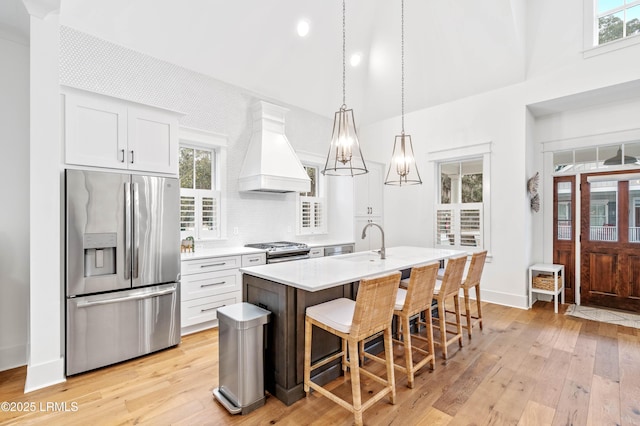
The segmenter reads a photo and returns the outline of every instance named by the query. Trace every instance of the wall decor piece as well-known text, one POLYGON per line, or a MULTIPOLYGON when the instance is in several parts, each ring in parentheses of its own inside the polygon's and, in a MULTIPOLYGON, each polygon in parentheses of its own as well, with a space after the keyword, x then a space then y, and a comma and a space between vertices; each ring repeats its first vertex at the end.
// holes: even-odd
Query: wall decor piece
POLYGON ((539 176, 539 172, 535 172, 537 173, 527 181, 527 190, 530 196, 530 204, 531 208, 534 212, 538 212, 540 207, 540 199, 538 193, 539 176))
POLYGON ((536 173, 533 177, 528 180, 527 185, 527 189, 529 193, 532 197, 537 195, 538 193, 539 176, 539 172, 536 172, 536 173))
POLYGON ((538 212, 540 207, 540 204, 539 195, 537 194, 533 196, 530 201, 531 208, 534 212, 538 212))

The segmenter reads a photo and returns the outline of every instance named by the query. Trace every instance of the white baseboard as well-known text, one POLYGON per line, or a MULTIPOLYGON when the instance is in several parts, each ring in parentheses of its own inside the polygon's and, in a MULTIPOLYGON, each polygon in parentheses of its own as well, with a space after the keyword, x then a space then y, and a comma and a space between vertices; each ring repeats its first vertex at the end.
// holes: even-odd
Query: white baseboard
POLYGON ((22 344, 24 345, 19 345, 10 347, 0 348, 0 371, 8 370, 14 368, 26 365, 27 361, 27 348, 26 344, 22 344))
POLYGON ((59 383, 66 381, 66 378, 64 374, 64 357, 59 358, 42 364, 34 365, 28 365, 27 370, 27 374, 25 386, 25 393, 33 391, 59 383))
POLYGON ((181 336, 185 336, 191 334, 208 329, 218 327, 218 321, 216 318, 215 320, 184 327, 181 328, 181 336))
POLYGON ((511 307, 523 309, 529 309, 528 300, 528 295, 517 295, 499 292, 488 290, 485 288, 481 288, 481 298, 483 302, 488 302, 511 307))

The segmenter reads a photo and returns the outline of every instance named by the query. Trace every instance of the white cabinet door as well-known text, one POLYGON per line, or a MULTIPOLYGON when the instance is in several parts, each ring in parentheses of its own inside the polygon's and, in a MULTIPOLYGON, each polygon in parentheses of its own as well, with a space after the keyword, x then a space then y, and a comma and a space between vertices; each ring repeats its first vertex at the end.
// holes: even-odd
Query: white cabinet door
POLYGON ((369 170, 368 177, 368 192, 370 211, 370 215, 375 216, 382 216, 383 212, 383 196, 384 174, 384 164, 372 163, 369 170))
POLYGON ((84 165, 122 169, 127 169, 126 155, 127 147, 127 109, 124 104, 109 99, 68 92, 65 96, 65 162, 69 164, 84 165))
POLYGON ((355 251, 377 250, 381 248, 382 238, 380 230, 376 227, 368 227, 366 235, 367 235, 365 239, 361 238, 362 231, 367 224, 373 222, 382 226, 381 219, 380 217, 366 217, 362 216, 355 219, 355 232, 356 236, 355 241, 355 251))
POLYGON ((354 176, 354 194, 355 216, 381 216, 383 208, 383 181, 384 165, 379 163, 373 163, 371 162, 366 164, 370 173, 354 176))
POLYGON ((178 173, 178 139, 177 135, 178 119, 174 115, 151 109, 136 107, 128 107, 128 155, 129 169, 166 173, 178 173))

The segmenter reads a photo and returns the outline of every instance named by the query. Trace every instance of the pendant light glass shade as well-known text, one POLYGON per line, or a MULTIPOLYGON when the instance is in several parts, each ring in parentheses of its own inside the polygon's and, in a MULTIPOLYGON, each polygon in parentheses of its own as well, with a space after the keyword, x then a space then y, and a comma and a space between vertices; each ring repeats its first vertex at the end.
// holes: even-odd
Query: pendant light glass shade
POLYGON ((411 136, 405 134, 404 129, 404 0, 401 0, 401 73, 402 77, 401 82, 402 128, 401 134, 395 136, 394 145, 391 160, 385 181, 385 185, 396 185, 398 186, 416 184, 422 184, 422 182, 416 164, 412 143, 411 136))
POLYGON ((394 145, 390 165, 385 180, 385 184, 390 185, 399 185, 397 186, 422 183, 418 170, 416 166, 412 143, 410 135, 403 134, 395 136, 394 145))
POLYGON ((360 174, 368 173, 359 144, 354 117, 352 109, 347 109, 346 102, 346 70, 345 65, 346 47, 346 25, 345 0, 343 0, 343 7, 342 11, 343 23, 342 69, 343 73, 342 80, 342 85, 343 103, 339 110, 335 113, 331 143, 324 168, 321 173, 325 175, 344 176, 352 176, 360 174))

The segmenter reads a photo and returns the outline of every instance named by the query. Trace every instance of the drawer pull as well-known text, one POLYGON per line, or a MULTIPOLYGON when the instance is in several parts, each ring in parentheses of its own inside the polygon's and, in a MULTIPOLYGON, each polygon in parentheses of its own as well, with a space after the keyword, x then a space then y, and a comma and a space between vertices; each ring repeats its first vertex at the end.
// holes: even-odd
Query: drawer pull
POLYGON ((256 258, 248 260, 251 262, 255 262, 260 261, 260 258, 256 258))
POLYGON ((218 308, 226 306, 227 305, 222 305, 214 307, 211 308, 201 309, 201 313, 202 313, 218 309, 218 308))
POLYGON ((201 284, 200 287, 203 288, 204 288, 217 285, 224 284, 227 282, 225 281, 220 281, 222 282, 218 282, 206 284, 201 284))
POLYGON ((201 268, 212 267, 218 266, 222 266, 226 265, 226 262, 220 262, 222 263, 208 264, 200 265, 201 268))

